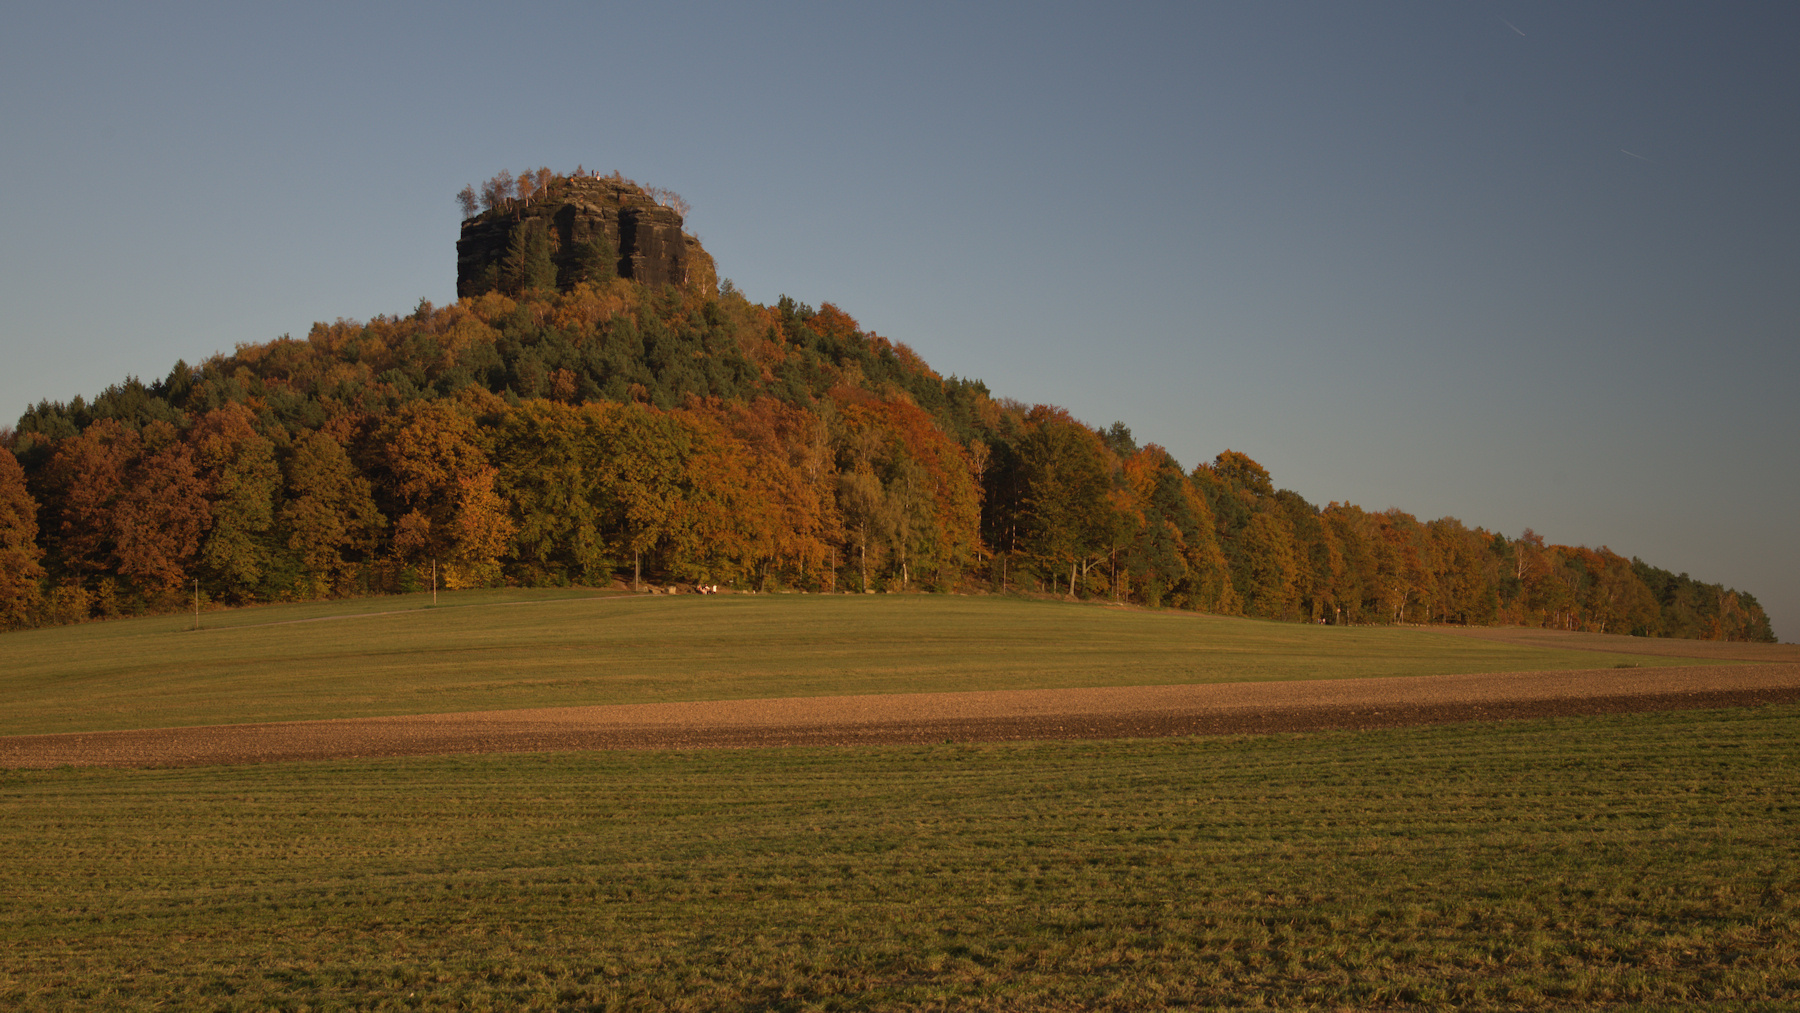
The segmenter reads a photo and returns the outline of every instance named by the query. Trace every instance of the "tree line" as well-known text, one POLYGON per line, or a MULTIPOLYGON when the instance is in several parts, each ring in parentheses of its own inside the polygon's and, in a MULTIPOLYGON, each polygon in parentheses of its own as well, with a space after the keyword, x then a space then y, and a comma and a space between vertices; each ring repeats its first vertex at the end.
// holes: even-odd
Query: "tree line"
POLYGON ((131 378, 90 401, 42 402, 23 413, 0 455, 0 623, 20 627, 182 608, 194 591, 229 604, 416 590, 435 572, 448 587, 703 583, 748 590, 871 591, 1019 591, 1302 622, 1508 624, 1653 636, 1773 641, 1767 617, 1751 595, 1597 549, 1550 544, 1529 530, 1519 537, 1335 502, 1319 507, 1275 485, 1261 464, 1232 450, 1190 470, 1119 423, 1095 429, 1057 408, 996 398, 979 382, 936 374, 907 347, 865 330, 835 305, 753 304, 726 282, 716 298, 607 277, 558 292, 545 283, 371 321, 318 324, 307 337, 246 346, 146 384, 131 378))
POLYGON ((510 170, 502 170, 477 186, 467 185, 455 195, 464 219, 472 218, 480 214, 514 207, 514 201, 528 202, 540 194, 552 194, 558 184, 571 178, 607 178, 623 185, 640 189, 653 200, 672 209, 685 218, 692 211, 689 202, 674 190, 655 186, 641 186, 616 170, 605 177, 579 166, 570 174, 559 174, 547 167, 541 166, 534 170, 523 170, 515 177, 510 170))

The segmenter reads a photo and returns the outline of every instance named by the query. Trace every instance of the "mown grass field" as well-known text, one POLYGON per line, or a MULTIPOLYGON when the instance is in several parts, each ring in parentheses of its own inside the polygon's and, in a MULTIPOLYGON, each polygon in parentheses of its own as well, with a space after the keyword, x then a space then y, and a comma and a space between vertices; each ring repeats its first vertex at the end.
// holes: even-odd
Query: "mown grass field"
POLYGON ((867 693, 1050 688, 1413 675, 1702 663, 1692 659, 1500 642, 1417 629, 1322 627, 995 597, 911 596, 646 596, 517 590, 444 594, 435 609, 423 595, 206 613, 200 632, 179 615, 0 634, 0 735, 578 705, 867 693))
POLYGON ((1256 738, 480 757, 184 769, 11 771, 0 783, 0 1006, 9 1009, 1142 1009, 1162 1007, 1792 1009, 1800 988, 1800 706, 1256 738))

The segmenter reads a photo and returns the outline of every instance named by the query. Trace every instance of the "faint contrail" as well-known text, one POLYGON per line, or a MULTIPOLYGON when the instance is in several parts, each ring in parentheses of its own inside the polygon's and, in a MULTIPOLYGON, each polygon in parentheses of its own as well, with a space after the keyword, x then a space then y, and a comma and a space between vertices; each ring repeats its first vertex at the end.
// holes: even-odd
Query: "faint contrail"
POLYGON ((1525 33, 1508 21, 1501 19, 1504 25, 1505 24, 1521 37, 1525 37, 1525 33))
POLYGON ((1642 155, 1620 148, 1621 152, 1635 158, 1646 161, 1654 162, 1654 160, 1642 155))

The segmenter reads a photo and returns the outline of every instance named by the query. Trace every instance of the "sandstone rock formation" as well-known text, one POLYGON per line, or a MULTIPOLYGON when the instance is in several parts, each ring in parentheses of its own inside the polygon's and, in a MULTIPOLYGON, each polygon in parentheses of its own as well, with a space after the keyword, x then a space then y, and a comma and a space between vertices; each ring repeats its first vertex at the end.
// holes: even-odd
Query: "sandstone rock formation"
POLYGON ((568 289, 578 282, 612 274, 652 285, 672 285, 707 294, 716 294, 717 276, 713 261, 696 239, 682 231, 683 219, 674 209, 660 204, 635 183, 615 177, 578 176, 556 178, 549 187, 526 200, 512 199, 464 221, 458 243, 458 296, 474 296, 496 288, 507 290, 518 288, 521 252, 547 239, 558 287, 568 289))

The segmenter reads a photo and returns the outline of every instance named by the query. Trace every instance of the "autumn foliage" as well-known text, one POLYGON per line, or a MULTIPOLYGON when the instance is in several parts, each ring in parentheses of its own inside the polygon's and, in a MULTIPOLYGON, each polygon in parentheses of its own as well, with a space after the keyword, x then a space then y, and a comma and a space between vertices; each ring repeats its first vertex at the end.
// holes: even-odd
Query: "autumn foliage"
MULTIPOLYGON (((494 293, 400 316, 316 325, 306 338, 243 346, 150 384, 128 379, 92 401, 43 402, 23 414, 0 461, 0 625, 21 626, 178 608, 194 594, 231 603, 383 593, 420 588, 434 573, 444 586, 715 584, 740 590, 1029 592, 1303 622, 1371 624, 1510 624, 1653 636, 1772 641, 1768 620, 1752 596, 1597 549, 1549 544, 1529 530, 1516 539, 1442 519, 1330 503, 1321 508, 1276 485, 1261 464, 1233 450, 1188 471, 1157 445, 1138 446, 1123 424, 1097 431, 1058 408, 993 399, 982 383, 935 374, 909 349, 865 330, 837 306, 753 305, 726 282, 717 298, 611 278, 511 297, 494 293)), ((465 195, 476 204, 543 185, 534 173, 465 195)))

